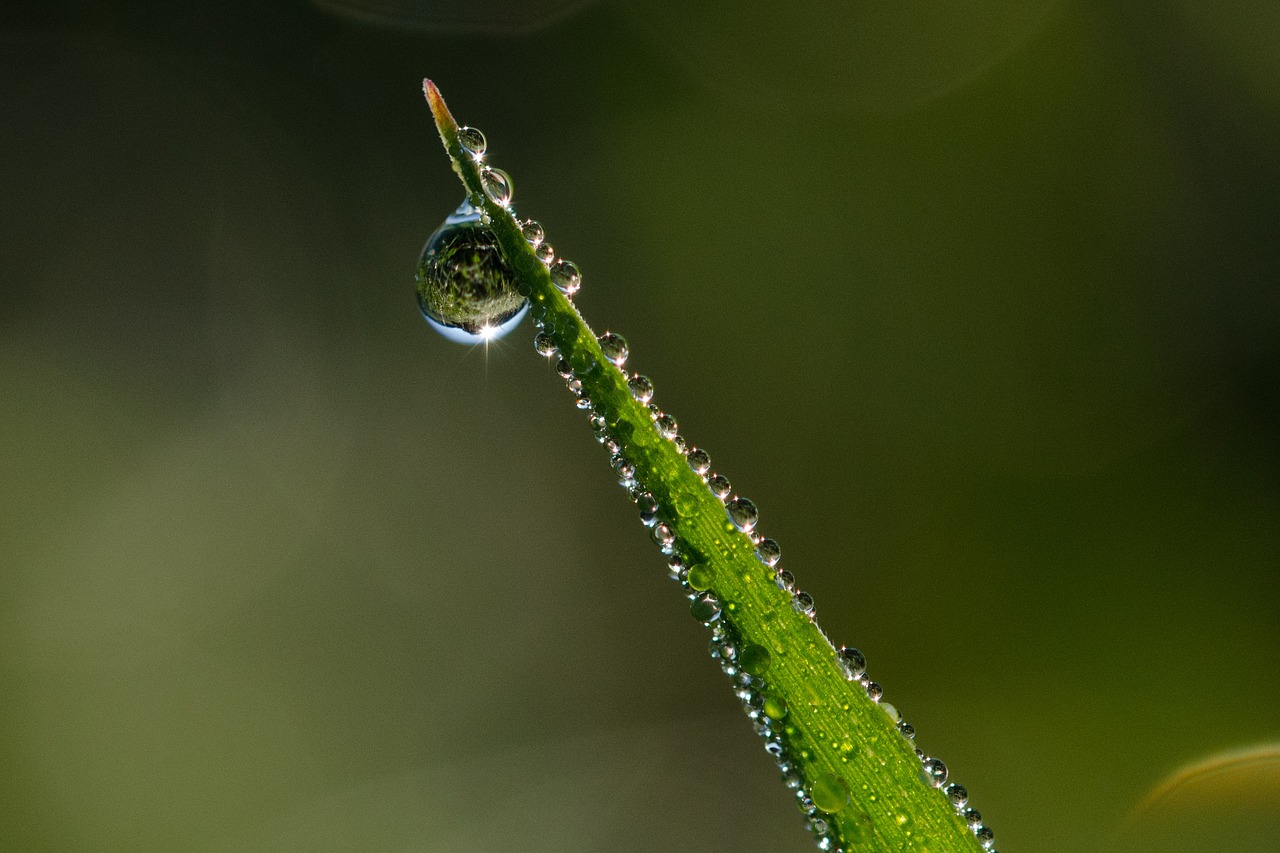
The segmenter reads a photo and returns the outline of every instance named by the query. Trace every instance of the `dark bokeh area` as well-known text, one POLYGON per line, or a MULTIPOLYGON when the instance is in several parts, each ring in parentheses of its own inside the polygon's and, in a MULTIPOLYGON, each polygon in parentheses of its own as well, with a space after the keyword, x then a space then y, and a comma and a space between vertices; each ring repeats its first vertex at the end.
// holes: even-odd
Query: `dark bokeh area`
MULTIPOLYGON (((812 849, 794 805, 706 651, 706 642, 558 377, 533 351, 528 325, 486 348, 444 342, 417 315, 411 273, 424 239, 462 198, 420 93, 431 76, 460 120, 488 134, 491 162, 514 175, 515 202, 586 275, 577 303, 595 329, 620 331, 681 429, 753 501, 832 638, 864 649, 876 678, 995 830, 999 850, 1078 851, 1107 843, 1133 806, 1180 766, 1280 741, 1280 7, 1268 2, 891 4, 446 3, 322 0, 274 4, 21 4, 0 6, 0 447, 0 849, 18 851, 800 851, 812 849)), ((1176 801, 1187 830, 1162 849, 1215 850, 1192 799, 1176 801)), ((1275 761, 1250 764, 1250 780, 1278 778, 1275 761)), ((1274 783, 1255 811, 1276 814, 1274 783)))

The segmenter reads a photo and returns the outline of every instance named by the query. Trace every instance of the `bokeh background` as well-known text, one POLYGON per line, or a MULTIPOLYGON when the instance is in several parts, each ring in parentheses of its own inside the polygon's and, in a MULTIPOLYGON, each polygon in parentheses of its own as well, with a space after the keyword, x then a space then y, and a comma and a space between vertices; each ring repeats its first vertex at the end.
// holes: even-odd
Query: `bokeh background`
MULTIPOLYGON (((420 94, 424 75, 437 80, 458 118, 487 132, 492 162, 514 175, 515 202, 586 275, 578 304, 595 329, 620 331, 687 436, 751 499, 832 637, 865 650, 874 675, 990 822, 1001 850, 1078 851, 1105 843, 1144 794, 1185 763, 1280 741, 1280 10, 1273 2, 732 3, 282 1, 278 3, 22 3, 0 6, 0 849, 18 851, 809 851, 796 808, 705 651, 706 643, 561 382, 533 351, 529 326, 484 349, 439 339, 418 316, 410 281, 421 243, 461 198, 420 94)), ((1275 791, 1236 826, 1274 833, 1275 791)), ((1191 831, 1165 848, 1212 849, 1215 833, 1191 831)), ((1265 760, 1249 788, 1280 778, 1265 760)))

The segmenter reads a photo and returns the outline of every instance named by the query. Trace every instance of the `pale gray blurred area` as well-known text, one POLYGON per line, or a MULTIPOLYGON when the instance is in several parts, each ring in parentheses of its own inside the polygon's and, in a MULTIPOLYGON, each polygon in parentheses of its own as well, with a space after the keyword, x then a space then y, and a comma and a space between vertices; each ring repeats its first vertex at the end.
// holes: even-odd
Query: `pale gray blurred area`
POLYGON ((425 238, 462 198, 420 93, 423 76, 437 81, 457 118, 487 133, 491 162, 513 175, 516 204, 585 275, 577 303, 597 331, 619 331, 684 434, 752 501, 832 638, 864 649, 873 675, 995 830, 998 849, 1072 853, 1100 842, 1163 776, 1208 755, 1280 739, 1280 240, 1280 78, 1255 29, 1271 7, 1220 16, 1187 1, 1171 13, 1093 3, 861 4, 846 14, 766 5, 296 2, 275 4, 51 3, 0 12, 0 851, 803 851, 813 849, 792 798, 760 744, 582 415, 524 327, 484 349, 435 337, 414 305, 412 269, 425 238))

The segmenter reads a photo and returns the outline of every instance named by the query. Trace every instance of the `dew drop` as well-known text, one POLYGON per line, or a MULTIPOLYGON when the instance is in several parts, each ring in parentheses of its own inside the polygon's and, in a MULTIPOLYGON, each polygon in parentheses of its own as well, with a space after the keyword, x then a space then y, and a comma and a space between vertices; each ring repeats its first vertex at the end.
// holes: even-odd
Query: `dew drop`
POLYGON ((861 651, 852 647, 842 646, 839 651, 839 657, 847 679, 851 681, 860 679, 866 670, 866 659, 861 651))
POLYGON ((731 484, 727 477, 719 474, 714 474, 709 477, 707 482, 709 487, 712 492, 718 499, 723 500, 729 495, 732 490, 731 484))
POLYGON ((691 588, 700 591, 708 590, 714 584, 715 573, 714 569, 708 564, 699 563, 690 567, 687 573, 686 578, 687 582, 691 588))
POLYGON ((743 648, 739 658, 740 665, 745 672, 756 677, 763 676, 769 669, 771 662, 771 656, 768 650, 760 645, 750 644, 743 648))
POLYGON ((573 368, 569 361, 565 358, 562 357, 557 360, 556 369, 557 374, 563 378, 568 379, 573 377, 573 368))
POLYGON ((794 594, 793 601, 793 609, 797 612, 806 615, 812 615, 815 610, 815 604, 813 598, 809 593, 801 591, 794 594))
POLYGON ((962 812, 962 816, 971 829, 975 829, 983 824, 980 812, 972 808, 967 808, 962 812))
POLYGON ((629 352, 627 341, 620 335, 610 332, 598 336, 598 342, 604 357, 618 367, 622 367, 628 358, 629 352))
POLYGON ((989 850, 994 844, 994 832, 988 827, 984 825, 978 827, 973 830, 975 836, 983 848, 989 850))
POLYGON ((556 344, 552 336, 544 332, 540 332, 535 336, 534 343, 536 351, 540 354, 549 358, 557 355, 558 351, 556 344))
POLYGON ((945 792, 952 805, 957 809, 963 809, 968 801, 968 794, 967 789, 960 785, 954 783, 947 786, 945 792))
POLYGON ((639 511, 641 522, 647 526, 651 526, 656 523, 658 505, 657 501, 652 494, 646 492, 637 497, 637 504, 639 511))
POLYGON ((549 265, 554 257, 554 249, 551 244, 543 242, 534 247, 535 256, 545 264, 549 265))
POLYGON ((899 722, 897 727, 899 732, 905 739, 910 740, 914 739, 916 733, 914 727, 904 720, 900 721, 899 722))
POLYGON ((485 166, 481 171, 480 176, 485 195, 496 205, 505 208, 509 207, 513 193, 511 177, 503 170, 485 166))
POLYGON ((825 812, 832 814, 838 813, 850 804, 850 793, 846 783, 838 777, 829 773, 823 773, 815 778, 809 790, 809 794, 815 806, 825 812))
POLYGON ((481 224, 479 212, 466 201, 429 237, 420 257, 415 279, 418 304, 427 322, 450 341, 471 344, 497 339, 512 330, 528 310, 528 301, 519 293, 514 273, 504 259, 493 231, 481 224))
POLYGON ((476 160, 481 160, 487 149, 487 140, 481 131, 472 127, 461 127, 458 131, 459 141, 464 149, 476 160))
POLYGON ((880 705, 881 709, 893 720, 895 724, 901 721, 901 715, 893 704, 886 702, 881 702, 880 705))
POLYGON ((647 404, 650 400, 654 392, 654 388, 652 383, 647 377, 637 374, 633 374, 628 381, 628 387, 635 399, 643 404, 647 404))
POLYGON ((533 220, 526 220, 521 223, 521 233, 528 243, 532 246, 537 247, 541 245, 545 238, 545 232, 542 226, 537 222, 533 220))
POLYGON ((768 538, 763 538, 756 544, 755 554, 760 561, 771 568, 775 566, 779 562, 781 555, 781 548, 775 540, 768 538))
POLYGON ((765 715, 773 720, 782 720, 787 716, 789 708, 786 700, 779 696, 770 696, 766 698, 762 709, 765 715))
POLYGON ((580 289, 582 277, 580 270, 573 262, 564 259, 560 259, 550 266, 551 281, 556 287, 567 295, 572 295, 580 289))
POLYGON ((883 689, 881 685, 876 682, 872 681, 867 683, 865 689, 868 697, 874 701, 879 702, 883 694, 883 689))
POLYGON ((948 774, 948 770, 944 762, 937 758, 928 758, 922 764, 922 774, 924 778, 932 787, 939 788, 946 784, 948 774))
POLYGON ((708 624, 718 619, 721 614, 720 604, 714 593, 704 592, 693 599, 690 607, 692 616, 699 621, 708 624))
POLYGON ((668 439, 672 439, 676 436, 678 429, 678 425, 675 419, 671 415, 663 413, 659 415, 655 420, 655 425, 662 436, 668 439))
POLYGON ((710 467, 710 458, 708 452, 699 448, 693 448, 688 451, 686 458, 691 469, 696 473, 700 475, 705 475, 710 467))
POLYGON ((668 548, 675 542, 675 536, 673 530, 667 523, 657 523, 653 528, 652 535, 653 541, 662 548, 668 548))
POLYGON ((750 532, 758 522, 758 511, 753 502, 745 498, 736 497, 726 504, 726 510, 730 520, 739 531, 750 532))
POLYGON ((795 581, 793 575, 788 570, 780 570, 775 577, 775 582, 779 588, 789 592, 794 588, 795 581))

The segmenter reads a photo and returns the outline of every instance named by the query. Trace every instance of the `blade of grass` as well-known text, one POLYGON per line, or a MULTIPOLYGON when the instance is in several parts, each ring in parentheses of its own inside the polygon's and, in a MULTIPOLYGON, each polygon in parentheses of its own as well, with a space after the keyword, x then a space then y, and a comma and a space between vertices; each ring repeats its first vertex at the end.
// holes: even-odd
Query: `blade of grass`
POLYGON ((965 805, 938 788, 946 770, 926 764, 883 703, 870 696, 865 677, 859 680, 796 598, 755 554, 756 543, 728 520, 726 509, 673 441, 660 433, 648 406, 632 395, 626 374, 605 357, 597 339, 568 298, 554 286, 547 266, 538 259, 509 210, 486 197, 482 180, 483 165, 462 146, 458 127, 434 83, 424 80, 424 90, 445 147, 472 205, 482 211, 505 257, 517 273, 519 290, 530 300, 532 316, 550 336, 628 464, 634 466, 634 481, 657 501, 657 516, 674 538, 674 547, 686 565, 699 567, 693 586, 713 594, 721 612, 716 620, 707 618, 715 608, 706 602, 693 601, 695 618, 716 623, 722 656, 731 669, 754 677, 738 675, 734 685, 766 728, 768 745, 799 787, 797 793, 820 847, 850 851, 980 851, 989 845, 989 830, 970 827, 960 810, 965 805), (933 767, 932 785, 924 770, 933 767))

